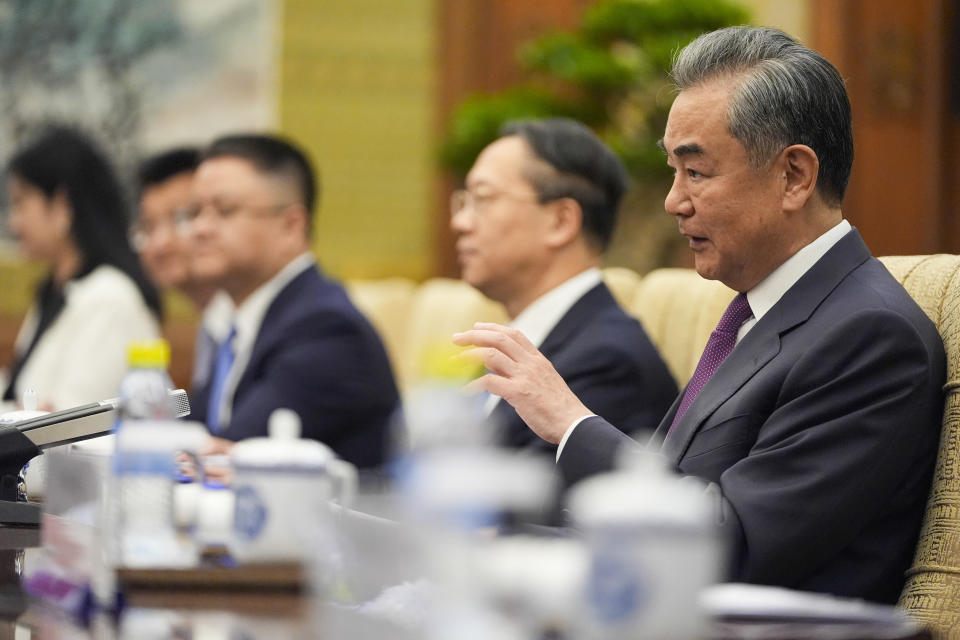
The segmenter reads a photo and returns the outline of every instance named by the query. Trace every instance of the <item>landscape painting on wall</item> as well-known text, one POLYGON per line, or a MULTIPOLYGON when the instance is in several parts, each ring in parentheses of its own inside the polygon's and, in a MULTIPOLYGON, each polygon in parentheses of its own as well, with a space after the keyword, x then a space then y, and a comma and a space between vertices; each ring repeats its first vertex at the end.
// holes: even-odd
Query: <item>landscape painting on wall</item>
POLYGON ((262 130, 274 125, 275 37, 277 3, 265 0, 51 0, 0 0, 0 161, 4 162, 19 145, 48 121, 77 125, 93 135, 108 151, 127 183, 142 155, 176 145, 203 144, 216 135, 235 130, 262 130))

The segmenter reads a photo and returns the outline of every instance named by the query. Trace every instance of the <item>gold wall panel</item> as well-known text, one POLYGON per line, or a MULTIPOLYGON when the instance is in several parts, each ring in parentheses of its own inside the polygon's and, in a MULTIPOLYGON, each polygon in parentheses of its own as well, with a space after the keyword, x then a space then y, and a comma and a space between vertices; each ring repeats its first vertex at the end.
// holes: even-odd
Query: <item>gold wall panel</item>
POLYGON ((341 278, 404 276, 422 280, 432 270, 431 193, 435 142, 433 136, 435 9, 433 0, 288 0, 283 3, 278 108, 280 130, 301 143, 310 152, 322 179, 322 195, 316 216, 314 248, 323 268, 341 278))

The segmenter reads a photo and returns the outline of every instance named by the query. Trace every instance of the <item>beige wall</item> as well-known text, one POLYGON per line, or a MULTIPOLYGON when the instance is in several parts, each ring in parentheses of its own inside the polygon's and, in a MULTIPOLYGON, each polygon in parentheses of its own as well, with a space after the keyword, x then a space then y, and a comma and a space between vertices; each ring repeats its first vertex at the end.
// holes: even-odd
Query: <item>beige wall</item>
POLYGON ((754 24, 779 28, 806 44, 810 43, 811 28, 810 9, 810 0, 739 0, 742 4, 750 10, 754 17, 754 24))
POLYGON ((428 276, 432 263, 430 194, 433 159, 432 123, 434 88, 433 46, 435 38, 434 1, 427 0, 286 0, 283 6, 279 93, 279 123, 281 130, 307 146, 322 176, 323 193, 317 217, 315 250, 324 268, 341 278, 366 278, 399 275, 420 279, 428 276))
MULTIPOLYGON (((431 194, 435 144, 433 123, 436 74, 433 52, 437 39, 436 0, 287 0, 283 1, 278 111, 280 129, 306 145, 322 174, 323 196, 317 216, 316 252, 324 267, 341 278, 371 278, 398 275, 421 279, 432 274, 434 256, 431 194)), ((755 23, 779 27, 806 42, 810 38, 809 0, 744 0, 755 16, 755 23)))

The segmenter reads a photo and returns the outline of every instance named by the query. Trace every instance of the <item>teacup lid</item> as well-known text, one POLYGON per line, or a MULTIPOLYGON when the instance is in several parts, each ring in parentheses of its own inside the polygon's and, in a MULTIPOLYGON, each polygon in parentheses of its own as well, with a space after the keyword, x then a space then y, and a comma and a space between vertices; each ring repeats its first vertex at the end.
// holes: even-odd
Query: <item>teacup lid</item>
POLYGON ((670 470, 662 456, 637 451, 634 455, 621 457, 619 470, 593 476, 572 487, 568 495, 568 504, 574 519, 582 525, 635 525, 640 523, 700 527, 711 522, 712 502, 701 483, 692 478, 684 479, 670 470))
POLYGON ((326 466, 330 460, 336 457, 329 447, 318 441, 300 438, 301 424, 299 416, 290 409, 280 408, 273 411, 269 419, 268 428, 269 438, 253 438, 241 441, 234 446, 230 454, 234 466, 263 467, 298 467, 321 468, 326 466))

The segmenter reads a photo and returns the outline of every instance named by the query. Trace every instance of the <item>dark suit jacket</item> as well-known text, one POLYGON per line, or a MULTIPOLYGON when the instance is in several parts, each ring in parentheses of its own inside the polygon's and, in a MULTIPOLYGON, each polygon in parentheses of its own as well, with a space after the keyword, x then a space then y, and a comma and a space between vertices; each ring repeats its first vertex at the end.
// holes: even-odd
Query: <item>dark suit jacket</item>
MULTIPOLYGON (((623 311, 604 284, 600 283, 581 297, 560 320, 542 343, 540 350, 550 361, 571 389, 590 410, 627 432, 653 431, 677 394, 677 387, 666 365, 638 322, 623 311)), ((501 442, 506 446, 555 455, 556 447, 538 437, 523 421, 508 402, 499 401, 490 418, 501 431, 501 442)))
MULTIPOLYGON (((706 479, 720 489, 723 526, 734 546, 733 579, 887 602, 896 601, 914 550, 935 461, 941 418, 945 359, 941 340, 931 321, 878 261, 872 258, 856 230, 851 232, 827 252, 742 339, 662 444, 662 451, 680 472, 706 479)), ((581 476, 610 467, 614 451, 626 438, 600 419, 590 419, 572 433, 559 460, 569 474, 581 476)), ((663 439, 677 410, 677 400, 656 432, 663 439)))
MULTIPOLYGON (((361 467, 371 467, 383 463, 388 455, 391 422, 399 406, 399 397, 387 356, 379 337, 366 319, 352 304, 341 286, 323 277, 317 268, 311 267, 292 280, 278 295, 266 312, 248 362, 235 390, 230 424, 220 435, 234 441, 266 435, 268 419, 274 409, 284 407, 296 411, 302 419, 302 437, 316 439, 328 445, 341 457, 361 467)), ((206 416, 209 397, 209 383, 191 393, 192 414, 206 416)))

